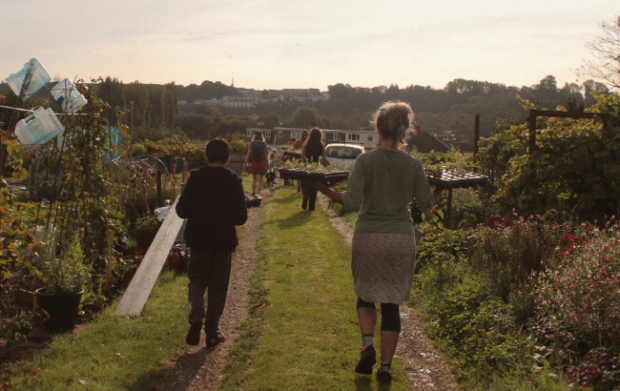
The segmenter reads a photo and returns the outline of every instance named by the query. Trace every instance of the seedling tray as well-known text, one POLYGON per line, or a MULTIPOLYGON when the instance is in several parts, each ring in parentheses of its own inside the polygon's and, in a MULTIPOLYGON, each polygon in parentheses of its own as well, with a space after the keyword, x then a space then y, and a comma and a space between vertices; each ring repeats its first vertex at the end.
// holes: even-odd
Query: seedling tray
POLYGON ((285 151, 284 153, 283 151, 283 156, 286 156, 297 159, 301 158, 301 152, 295 152, 285 151))
POLYGON ((467 188, 486 185, 488 181, 488 177, 470 172, 459 173, 450 171, 441 171, 440 173, 428 174, 427 177, 431 185, 434 185, 444 189, 467 188))
POLYGON ((338 182, 344 181, 348 179, 349 175, 349 171, 332 171, 324 173, 312 173, 306 170, 292 168, 294 169, 279 169, 280 177, 284 179, 289 179, 320 183, 330 186, 338 182))

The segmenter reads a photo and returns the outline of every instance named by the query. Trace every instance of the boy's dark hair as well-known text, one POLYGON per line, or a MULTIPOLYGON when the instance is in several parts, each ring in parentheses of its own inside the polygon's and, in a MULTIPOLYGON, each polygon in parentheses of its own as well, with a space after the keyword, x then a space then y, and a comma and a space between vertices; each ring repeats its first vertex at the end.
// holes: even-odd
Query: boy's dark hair
POLYGON ((209 162, 213 162, 226 163, 226 161, 229 157, 230 153, 230 146, 228 142, 224 139, 220 138, 215 138, 217 139, 210 140, 207 144, 205 152, 209 162))

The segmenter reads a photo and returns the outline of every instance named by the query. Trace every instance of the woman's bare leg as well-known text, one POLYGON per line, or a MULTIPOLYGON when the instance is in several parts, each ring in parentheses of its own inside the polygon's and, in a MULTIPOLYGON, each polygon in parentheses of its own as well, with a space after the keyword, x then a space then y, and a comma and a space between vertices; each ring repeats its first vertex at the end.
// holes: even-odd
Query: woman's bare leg
POLYGON ((399 337, 400 332, 390 331, 381 331, 380 335, 381 341, 381 363, 391 363, 396 350, 397 345, 399 337))
POLYGON ((376 309, 367 307, 361 307, 357 309, 357 310, 360 327, 362 335, 367 335, 369 334, 374 335, 377 318, 377 313, 376 309))
POLYGON ((256 193, 257 183, 257 174, 251 174, 253 175, 252 188, 252 193, 254 194, 256 193))

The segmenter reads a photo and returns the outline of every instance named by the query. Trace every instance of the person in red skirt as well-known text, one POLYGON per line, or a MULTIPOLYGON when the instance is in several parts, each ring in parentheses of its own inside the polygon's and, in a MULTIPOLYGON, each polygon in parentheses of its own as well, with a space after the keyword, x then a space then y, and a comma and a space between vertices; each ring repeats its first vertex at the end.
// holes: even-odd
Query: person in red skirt
POLYGON ((256 131, 254 134, 253 139, 249 146, 247 156, 246 154, 245 163, 246 167, 249 167, 249 172, 253 175, 252 194, 255 195, 259 195, 262 187, 263 176, 268 172, 268 160, 269 152, 262 132, 256 131))

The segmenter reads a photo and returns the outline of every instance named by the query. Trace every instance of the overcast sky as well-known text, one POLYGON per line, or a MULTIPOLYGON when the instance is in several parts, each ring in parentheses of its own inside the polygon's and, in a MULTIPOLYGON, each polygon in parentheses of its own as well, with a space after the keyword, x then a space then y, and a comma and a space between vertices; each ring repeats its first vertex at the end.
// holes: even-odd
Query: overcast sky
POLYGON ((235 86, 255 89, 316 88, 326 91, 329 84, 343 83, 366 87, 395 84, 404 87, 411 84, 443 88, 449 81, 458 78, 486 81, 520 87, 536 84, 547 75, 555 75, 559 85, 576 80, 575 70, 590 56, 584 45, 601 33, 600 24, 620 15, 620 0, 524 0, 507 2, 494 0, 316 0, 312 1, 254 0, 0 0, 0 24, 2 31, 0 50, 0 80, 19 70, 31 57, 37 58, 52 77, 87 79, 111 76, 126 82, 194 84, 207 80, 230 84, 233 77, 235 86))

